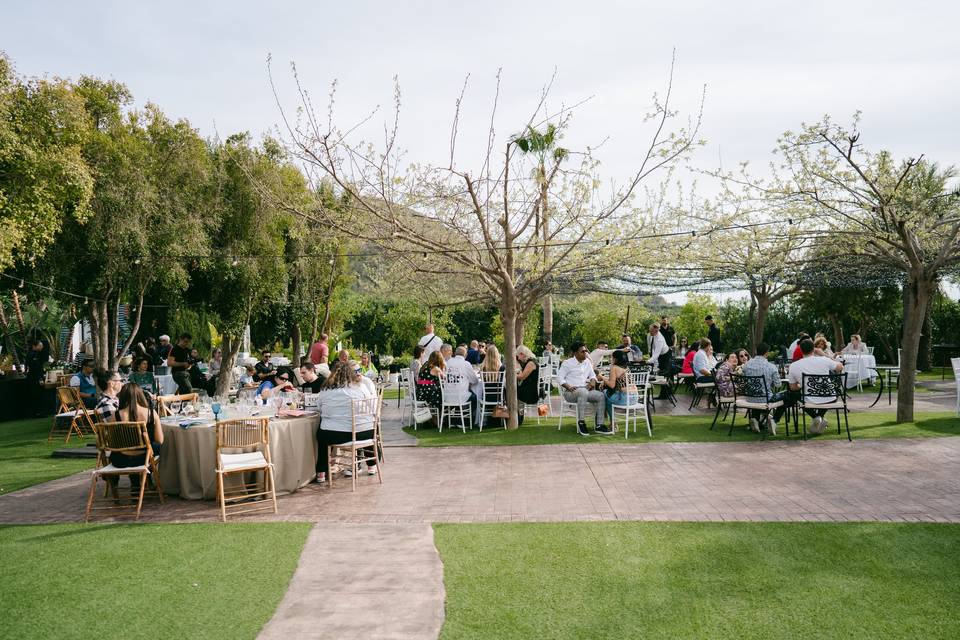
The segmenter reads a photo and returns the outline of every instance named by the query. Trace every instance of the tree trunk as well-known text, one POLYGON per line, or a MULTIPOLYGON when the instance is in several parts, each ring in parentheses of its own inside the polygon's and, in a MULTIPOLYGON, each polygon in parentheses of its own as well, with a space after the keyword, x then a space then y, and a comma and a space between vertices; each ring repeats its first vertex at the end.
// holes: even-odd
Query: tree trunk
POLYGON ((107 321, 108 332, 107 339, 108 348, 107 353, 107 370, 116 370, 118 366, 117 344, 119 340, 119 321, 120 295, 118 294, 117 299, 115 303, 108 303, 105 305, 108 316, 107 321))
POLYGON ((11 356, 14 364, 19 366, 20 360, 18 356, 18 352, 14 345, 5 312, 4 311, 2 301, 0 301, 0 328, 2 328, 4 336, 4 340, 7 351, 11 356))
POLYGON ((222 337, 221 341, 222 361, 220 373, 217 378, 214 396, 221 396, 226 397, 229 393, 232 380, 232 374, 236 359, 243 341, 242 336, 231 336, 225 333, 222 337))
POLYGON ((291 360, 293 366, 297 367, 300 364, 301 332, 299 321, 294 321, 291 334, 293 357, 291 360))
POLYGON ((758 307, 758 295, 755 289, 751 286, 750 291, 750 303, 748 311, 748 321, 750 345, 750 350, 751 354, 756 353, 756 345, 762 340, 762 328, 758 327, 757 309, 758 307))
POLYGON ((135 316, 132 324, 130 328, 130 334, 122 347, 122 352, 125 353, 130 349, 138 334, 141 322, 144 294, 144 290, 140 290, 135 312, 134 311, 135 316))
POLYGON ((922 272, 909 273, 903 291, 903 330, 901 342, 900 381, 898 392, 896 423, 912 422, 914 411, 914 388, 916 377, 917 356, 921 337, 923 320, 936 285, 935 279, 927 276, 922 272))
POLYGON ((319 300, 315 300, 313 311, 312 322, 309 344, 312 346, 318 339, 318 331, 319 313, 320 307, 319 300))
POLYGON ((921 371, 930 371, 932 367, 931 364, 931 344, 932 330, 931 326, 932 302, 932 297, 928 302, 926 311, 924 314, 921 329, 921 335, 918 348, 917 363, 917 369, 921 371))
POLYGON ((517 310, 516 297, 512 283, 506 282, 503 288, 503 295, 501 301, 501 315, 504 337, 505 393, 505 403, 509 410, 509 416, 506 422, 506 430, 514 430, 518 429, 517 410, 518 406, 517 395, 517 376, 515 355, 517 346, 516 333, 517 310))
POLYGON ((833 339, 834 350, 839 350, 846 344, 844 339, 842 323, 837 315, 832 313, 827 315, 831 324, 834 334, 833 339))
MULTIPOLYGON (((518 312, 515 317, 514 324, 515 330, 514 334, 515 344, 517 346, 524 344, 524 341, 526 314, 518 312)), ((511 352, 505 352, 505 357, 509 356, 511 352)), ((515 356, 515 350, 513 353, 515 356)))
POLYGON ((543 339, 544 343, 548 342, 552 343, 553 323, 553 310, 552 295, 548 294, 542 299, 543 327, 543 339))

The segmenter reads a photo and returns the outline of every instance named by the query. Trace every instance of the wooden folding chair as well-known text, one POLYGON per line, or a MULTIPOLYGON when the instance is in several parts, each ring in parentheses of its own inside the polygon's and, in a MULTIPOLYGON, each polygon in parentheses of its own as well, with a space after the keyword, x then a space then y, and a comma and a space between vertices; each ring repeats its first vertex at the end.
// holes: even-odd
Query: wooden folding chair
POLYGON ((85 437, 86 433, 94 434, 94 426, 93 413, 84 405, 76 387, 62 386, 57 389, 58 398, 60 405, 48 436, 48 443, 52 442, 55 436, 65 435, 64 442, 68 442, 73 432, 81 439, 85 437))
POLYGON ((228 509, 231 515, 267 510, 277 513, 273 468, 269 445, 268 418, 248 418, 222 421, 216 424, 217 434, 217 491, 222 521, 226 522, 228 509), (258 478, 249 483, 245 477, 241 477, 238 486, 226 487, 227 476, 236 474, 256 474, 258 478))
MULTIPOLYGON (((358 398, 352 401, 352 415, 351 440, 346 443, 328 445, 328 458, 332 466, 333 462, 338 462, 344 467, 352 470, 352 491, 356 491, 356 481, 360 465, 370 459, 374 459, 380 484, 382 484, 382 470, 378 452, 377 420, 379 398, 358 398), (357 440, 357 431, 367 431, 374 430, 374 437, 361 440, 357 440)), ((333 484, 333 473, 328 472, 327 476, 331 489, 333 484)))
POLYGON ((104 422, 94 424, 97 441, 98 455, 96 467, 92 472, 85 516, 85 521, 89 522, 92 511, 113 511, 129 509, 134 505, 124 504, 120 501, 117 489, 118 480, 120 476, 139 477, 140 486, 136 501, 135 519, 139 519, 147 484, 148 477, 152 476, 156 493, 163 504, 164 498, 159 476, 157 460, 152 449, 145 422, 104 422), (145 459, 142 465, 130 467, 117 467, 110 463, 109 458, 110 454, 144 455, 145 459), (108 498, 105 491, 104 497, 95 503, 96 484, 99 478, 104 478, 113 499, 108 498))
POLYGON ((198 393, 190 393, 190 394, 157 396, 157 409, 160 416, 165 417, 171 415, 173 412, 168 405, 178 402, 193 402, 197 401, 199 396, 198 393))

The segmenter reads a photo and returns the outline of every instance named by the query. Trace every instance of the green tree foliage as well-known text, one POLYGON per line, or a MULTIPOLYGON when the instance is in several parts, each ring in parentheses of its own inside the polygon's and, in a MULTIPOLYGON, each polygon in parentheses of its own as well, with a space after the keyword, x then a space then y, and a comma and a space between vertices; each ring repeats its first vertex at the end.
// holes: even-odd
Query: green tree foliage
POLYGON ((18 262, 30 265, 45 253, 62 229, 65 221, 83 222, 91 214, 90 203, 93 192, 93 178, 81 152, 89 131, 83 100, 65 80, 25 80, 17 77, 8 58, 0 54, 0 270, 5 270, 18 262))
POLYGON ((711 296, 704 294, 691 294, 674 319, 673 324, 678 338, 685 337, 691 342, 707 336, 708 328, 703 319, 708 315, 713 315, 719 327, 723 330, 725 322, 719 314, 719 309, 717 303, 711 296))

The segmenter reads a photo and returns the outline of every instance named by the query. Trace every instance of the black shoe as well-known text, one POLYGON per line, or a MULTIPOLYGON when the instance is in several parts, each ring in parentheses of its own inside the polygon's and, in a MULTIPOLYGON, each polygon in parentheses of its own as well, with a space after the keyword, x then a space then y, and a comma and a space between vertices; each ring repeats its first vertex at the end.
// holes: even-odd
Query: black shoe
POLYGON ((596 433, 600 435, 613 435, 613 430, 605 425, 598 425, 595 430, 595 434, 596 433))
POLYGON ((588 436, 590 435, 587 429, 585 421, 579 421, 577 424, 577 433, 582 436, 588 436))

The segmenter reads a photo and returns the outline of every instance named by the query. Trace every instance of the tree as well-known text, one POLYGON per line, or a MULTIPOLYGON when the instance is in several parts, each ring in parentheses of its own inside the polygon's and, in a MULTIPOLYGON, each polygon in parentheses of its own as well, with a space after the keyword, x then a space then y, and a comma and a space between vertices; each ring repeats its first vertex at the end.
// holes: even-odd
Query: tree
MULTIPOLYGON (((699 118, 688 127, 670 131, 668 125, 677 115, 671 105, 671 83, 663 101, 654 96, 652 118, 655 129, 650 141, 639 153, 639 166, 626 183, 607 197, 600 196, 596 162, 589 149, 580 154, 581 162, 573 170, 559 165, 546 191, 532 175, 531 159, 524 154, 516 136, 498 144, 494 117, 498 101, 495 97, 487 141, 473 170, 456 162, 461 95, 454 113, 449 159, 440 165, 405 165, 398 150, 400 89, 395 90, 395 118, 385 129, 385 141, 380 147, 352 140, 357 127, 339 128, 333 124, 333 96, 325 123, 315 115, 308 100, 303 100, 303 118, 293 122, 282 112, 289 151, 314 173, 325 177, 351 202, 350 212, 306 211, 288 207, 299 215, 322 219, 334 228, 382 248, 390 258, 403 265, 411 279, 441 278, 445 288, 473 302, 498 304, 504 331, 506 404, 516 408, 516 368, 513 356, 529 313, 545 294, 564 288, 571 289, 581 280, 598 277, 612 265, 637 257, 636 242, 648 232, 649 218, 631 206, 639 186, 656 172, 671 167, 695 145, 699 118), (536 219, 549 202, 551 226, 545 237, 537 233, 536 219), (625 241, 634 244, 631 253, 623 250, 625 241)), ((553 126, 560 132, 568 125, 570 108, 555 114, 545 110, 548 85, 522 131, 553 126)), ((516 429, 516 413, 512 411, 507 428, 516 429)))
POLYGON ((851 128, 842 127, 825 118, 819 123, 803 126, 799 132, 786 132, 778 145, 788 176, 780 185, 798 204, 809 207, 827 234, 840 234, 850 239, 852 259, 898 271, 904 277, 901 375, 897 409, 897 423, 913 420, 915 371, 923 321, 941 276, 960 263, 960 191, 949 191, 947 185, 957 175, 952 167, 944 169, 919 157, 898 162, 887 152, 871 153, 862 146, 856 116, 851 128))
POLYGON ((91 215, 90 202, 93 190, 93 177, 82 157, 81 150, 89 130, 83 100, 65 80, 23 80, 15 76, 9 59, 0 54, 0 272, 19 262, 30 267, 44 255, 67 221, 82 222, 91 215))

